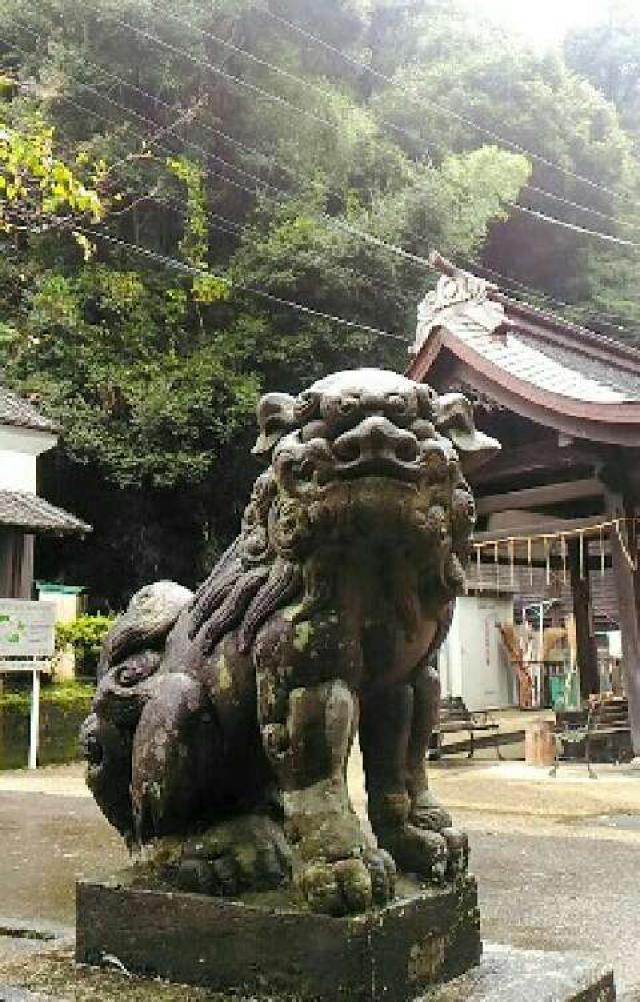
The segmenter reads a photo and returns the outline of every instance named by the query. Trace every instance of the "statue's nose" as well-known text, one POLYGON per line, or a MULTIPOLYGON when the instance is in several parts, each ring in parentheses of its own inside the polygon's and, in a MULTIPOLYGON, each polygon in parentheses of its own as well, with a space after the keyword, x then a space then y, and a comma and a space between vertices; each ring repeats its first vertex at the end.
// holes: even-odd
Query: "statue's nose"
POLYGON ((340 460, 347 461, 379 457, 384 457, 406 462, 414 462, 418 454, 418 443, 414 433, 398 427, 384 416, 377 415, 365 418, 360 424, 338 437, 333 444, 334 453, 340 460))

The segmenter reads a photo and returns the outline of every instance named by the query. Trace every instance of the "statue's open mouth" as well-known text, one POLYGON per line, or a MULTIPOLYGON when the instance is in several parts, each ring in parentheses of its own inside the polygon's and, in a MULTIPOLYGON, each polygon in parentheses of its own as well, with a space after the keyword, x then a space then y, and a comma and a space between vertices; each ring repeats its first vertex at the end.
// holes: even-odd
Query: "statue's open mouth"
POLYGON ((379 478, 383 480, 393 480, 405 483, 415 483, 421 479, 423 472, 417 463, 406 463, 396 458, 375 456, 377 457, 362 458, 346 463, 337 463, 334 468, 335 475, 342 480, 354 480, 364 478, 379 478))

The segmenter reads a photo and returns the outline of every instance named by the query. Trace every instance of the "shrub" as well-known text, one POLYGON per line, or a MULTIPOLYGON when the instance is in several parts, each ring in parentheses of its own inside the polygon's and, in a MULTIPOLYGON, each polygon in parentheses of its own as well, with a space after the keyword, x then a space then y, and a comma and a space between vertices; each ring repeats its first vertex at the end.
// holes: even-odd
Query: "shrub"
POLYGON ((76 671, 78 675, 95 677, 101 648, 107 633, 114 621, 114 617, 99 615, 92 616, 84 615, 70 623, 56 625, 56 645, 59 650, 69 645, 73 647, 76 660, 76 671))
MULTIPOLYGON (((64 711, 74 711, 81 714, 88 713, 96 686, 74 680, 53 685, 43 684, 41 691, 41 703, 43 707, 49 705, 57 707, 64 711)), ((31 704, 31 692, 30 688, 23 691, 9 691, 0 693, 0 711, 11 711, 20 716, 29 716, 31 704)))

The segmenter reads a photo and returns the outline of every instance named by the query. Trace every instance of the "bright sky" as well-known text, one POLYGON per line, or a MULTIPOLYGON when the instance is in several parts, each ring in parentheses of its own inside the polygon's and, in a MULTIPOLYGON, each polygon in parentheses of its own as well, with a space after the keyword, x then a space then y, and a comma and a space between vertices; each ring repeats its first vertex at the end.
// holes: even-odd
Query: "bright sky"
POLYGON ((608 7, 606 0, 465 0, 473 11, 486 15, 525 36, 529 43, 537 47, 545 47, 559 43, 569 28, 588 25, 600 20, 608 7))

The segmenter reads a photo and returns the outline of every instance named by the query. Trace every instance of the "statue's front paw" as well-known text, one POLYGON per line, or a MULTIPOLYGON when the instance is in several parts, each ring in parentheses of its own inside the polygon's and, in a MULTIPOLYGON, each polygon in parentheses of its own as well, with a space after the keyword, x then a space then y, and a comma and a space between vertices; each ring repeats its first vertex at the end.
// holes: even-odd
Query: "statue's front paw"
POLYGON ((312 911, 338 916, 363 912, 375 905, 384 905, 393 898, 395 887, 395 866, 389 854, 382 850, 371 848, 354 857, 329 861, 323 860, 305 865, 298 877, 298 886, 312 911))

